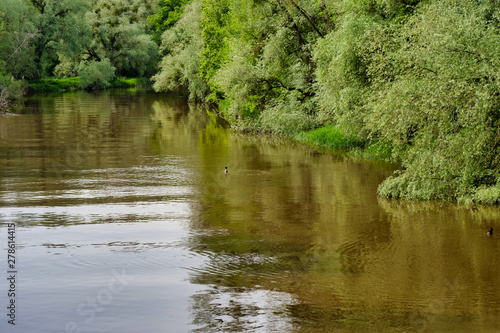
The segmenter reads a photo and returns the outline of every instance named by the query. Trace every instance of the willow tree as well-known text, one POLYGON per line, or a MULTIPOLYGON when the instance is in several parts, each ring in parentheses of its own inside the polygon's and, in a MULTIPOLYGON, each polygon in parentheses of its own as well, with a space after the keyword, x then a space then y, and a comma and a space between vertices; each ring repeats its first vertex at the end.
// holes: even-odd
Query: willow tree
POLYGON ((117 75, 126 76, 149 76, 153 74, 158 55, 158 48, 152 38, 147 26, 147 17, 153 13, 154 6, 153 1, 125 0, 98 0, 93 3, 92 9, 85 15, 92 31, 92 41, 85 49, 81 56, 82 60, 101 62, 108 58, 110 64, 116 68, 117 75))
POLYGON ((8 0, 0 2, 0 20, 2 28, 0 31, 0 61, 3 61, 5 72, 17 79, 24 77, 33 77, 37 75, 37 68, 34 61, 35 57, 35 47, 34 42, 40 35, 33 19, 37 14, 36 10, 28 3, 22 0, 8 0))
POLYGON ((379 80, 391 80, 399 63, 391 58, 391 53, 399 47, 395 40, 400 34, 400 29, 413 14, 421 0, 348 0, 346 1, 326 1, 325 6, 329 16, 334 20, 335 28, 323 38, 319 39, 313 47, 313 58, 316 64, 316 83, 315 87, 318 97, 319 110, 318 115, 321 122, 325 124, 333 124, 349 134, 358 136, 362 139, 369 139, 370 131, 366 128, 365 123, 367 114, 366 101, 370 94, 377 89, 379 80))
POLYGON ((219 93, 221 111, 228 120, 238 127, 256 130, 266 130, 281 133, 287 133, 316 127, 316 105, 314 85, 315 79, 315 65, 312 59, 311 46, 331 29, 330 21, 324 19, 321 7, 314 1, 253 1, 249 0, 227 1, 225 12, 220 9, 219 2, 224 0, 205 0, 204 49, 201 57, 205 76, 212 90, 219 93))
POLYGON ((204 101, 208 93, 208 86, 201 76, 200 71, 200 54, 203 47, 203 43, 201 26, 202 10, 202 4, 200 0, 194 0, 183 8, 183 15, 173 26, 162 34, 161 45, 160 49, 164 55, 159 65, 159 72, 151 78, 154 82, 154 89, 159 92, 164 91, 168 91, 187 92, 191 101, 204 101))
POLYGON ((58 63, 54 70, 54 74, 59 77, 69 77, 80 76, 80 82, 83 88, 100 88, 108 86, 115 76, 136 77, 148 77, 155 73, 155 65, 158 59, 158 47, 152 37, 152 33, 146 19, 156 10, 155 1, 124 0, 98 1, 85 2, 90 5, 82 15, 85 25, 81 32, 86 32, 81 38, 74 34, 75 42, 79 41, 79 48, 70 56, 64 53, 59 53, 58 63))
POLYGON ((367 129, 383 140, 393 145, 395 154, 402 160, 405 169, 399 175, 384 182, 380 188, 380 193, 393 197, 428 199, 474 199, 497 203, 500 199, 500 93, 498 68, 500 68, 500 8, 491 1, 481 0, 470 2, 455 0, 441 0, 427 3, 420 7, 412 18, 401 28, 399 36, 388 39, 395 47, 385 49, 385 56, 377 62, 388 64, 383 71, 374 70, 372 79, 377 82, 370 93, 365 119, 367 129))
POLYGON ((29 0, 38 13, 28 19, 35 25, 38 35, 34 42, 35 54, 33 60, 37 67, 37 77, 52 76, 54 68, 60 61, 60 57, 74 57, 89 40, 90 29, 85 19, 85 14, 90 7, 88 0, 29 0))
POLYGON ((34 42, 39 35, 33 19, 37 14, 36 10, 28 3, 22 0, 5 0, 0 3, 0 112, 7 111, 13 101, 22 97, 22 87, 20 79, 24 77, 36 77, 38 74, 38 69, 34 61, 35 57, 35 51, 34 42))
POLYGON ((161 42, 161 35, 167 30, 173 27, 176 22, 180 19, 183 13, 183 9, 186 4, 190 2, 189 0, 160 0, 156 11, 148 17, 148 20, 153 27, 154 31, 154 37, 156 41, 161 42))

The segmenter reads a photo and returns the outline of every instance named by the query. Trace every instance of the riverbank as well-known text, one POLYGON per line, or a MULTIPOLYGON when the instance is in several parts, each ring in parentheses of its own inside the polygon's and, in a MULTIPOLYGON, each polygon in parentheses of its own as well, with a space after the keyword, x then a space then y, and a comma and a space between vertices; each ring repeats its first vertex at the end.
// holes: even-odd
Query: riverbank
MULTIPOLYGON (((35 80, 26 80, 28 93, 46 92, 53 91, 82 90, 79 77, 75 77, 71 78, 50 78, 35 80)), ((150 88, 151 86, 150 80, 146 78, 130 78, 120 77, 110 82, 109 88, 150 88)))
POLYGON ((393 161, 400 161, 401 171, 383 181, 378 190, 379 194, 390 198, 500 204, 500 148, 498 98, 499 30, 493 28, 498 9, 485 0, 473 4, 457 0, 422 2, 413 2, 407 6, 388 6, 367 1, 347 1, 334 6, 318 6, 311 0, 290 7, 264 2, 235 4, 229 0, 217 1, 194 0, 183 7, 182 17, 165 34, 161 48, 172 51, 163 57, 152 79, 156 92, 188 89, 191 100, 208 101, 219 106, 221 115, 237 130, 272 133, 293 136, 298 132, 332 125, 369 142, 336 141, 339 135, 330 136, 331 128, 300 135, 304 141, 328 147, 331 141, 355 154, 388 154, 393 161))
POLYGON ((302 131, 294 135, 293 138, 298 141, 312 146, 330 149, 346 151, 350 156, 373 160, 378 160, 386 162, 393 162, 395 161, 391 158, 393 149, 376 141, 364 141, 354 136, 350 136, 340 129, 330 125, 309 131, 302 131))
MULTIPOLYGON (((340 151, 352 157, 370 160, 375 160, 397 164, 402 169, 404 168, 403 161, 394 159, 392 153, 392 148, 377 141, 364 141, 352 136, 347 135, 341 130, 333 126, 326 126, 310 131, 302 131, 292 136, 296 140, 302 143, 316 147, 333 150, 336 152, 340 151)), ((454 200, 446 197, 440 201, 455 201, 462 204, 471 205, 475 204, 488 205, 500 205, 500 186, 481 186, 470 192, 466 195, 459 197, 454 200)), ((397 178, 403 172, 397 172, 379 186, 378 193, 384 197, 393 198, 401 198, 400 194, 404 191, 398 183, 397 178), (400 187, 398 195, 394 195, 394 190, 398 191, 400 187)), ((436 198, 408 197, 404 199, 432 200, 436 198)))

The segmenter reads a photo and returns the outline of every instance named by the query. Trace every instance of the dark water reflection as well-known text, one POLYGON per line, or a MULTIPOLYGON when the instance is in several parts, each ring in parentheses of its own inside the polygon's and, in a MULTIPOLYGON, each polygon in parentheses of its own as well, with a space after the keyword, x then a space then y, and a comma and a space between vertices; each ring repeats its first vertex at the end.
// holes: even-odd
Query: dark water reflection
MULTIPOLYGON (((242 135, 229 132, 221 121, 208 116, 202 108, 184 103, 181 99, 145 93, 125 92, 95 94, 77 93, 31 98, 20 116, 0 116, 0 223, 17 222, 19 267, 18 325, 14 328, 0 321, 1 332, 450 332, 493 332, 499 329, 500 302, 498 253, 500 238, 485 236, 489 227, 497 228, 500 210, 481 206, 475 208, 439 203, 415 203, 382 199, 375 194, 377 185, 392 172, 391 166, 354 160, 327 152, 322 152, 276 137, 242 135)), ((6 229, 3 225, 0 235, 5 250, 6 229)), ((8 290, 4 280, 0 290, 8 290)), ((1 303, 7 302, 3 291, 1 303)))

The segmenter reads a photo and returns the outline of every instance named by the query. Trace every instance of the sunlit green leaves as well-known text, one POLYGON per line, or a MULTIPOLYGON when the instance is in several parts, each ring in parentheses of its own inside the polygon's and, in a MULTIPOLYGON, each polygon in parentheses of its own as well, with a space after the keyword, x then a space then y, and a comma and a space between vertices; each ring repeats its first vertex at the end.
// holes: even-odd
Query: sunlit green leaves
POLYGON ((201 76, 199 67, 200 55, 203 45, 201 26, 201 19, 202 15, 201 4, 200 0, 195 0, 184 7, 184 14, 174 26, 163 34, 161 47, 165 55, 162 59, 159 65, 159 72, 152 79, 154 82, 154 89, 157 91, 181 91, 185 89, 189 91, 190 100, 203 101, 208 91, 208 86, 201 76))
POLYGON ((498 149, 500 145, 497 128, 499 124, 499 88, 497 83, 500 45, 498 29, 488 23, 481 5, 450 0, 434 2, 422 7, 401 31, 400 40, 401 49, 392 53, 390 57, 398 63, 399 69, 393 79, 385 81, 376 94, 372 94, 368 104, 370 112, 366 118, 367 127, 396 146, 396 153, 403 158, 406 169, 403 175, 385 182, 380 190, 384 195, 413 198, 432 199, 454 199, 473 195, 477 187, 494 185, 499 172, 498 149))
MULTIPOLYGON (((241 128, 268 130, 276 132, 287 133, 316 126, 315 116, 316 111, 313 86, 314 80, 314 65, 310 51, 312 43, 324 33, 323 24, 319 17, 321 12, 314 3, 308 1, 300 3, 277 0, 266 2, 256 2, 249 0, 241 0, 227 3, 225 9, 218 8, 205 15, 202 24, 204 28, 204 49, 202 53, 202 71, 216 97, 221 107, 221 111, 232 124, 241 128)), ((203 10, 207 11, 211 2, 207 1, 203 10)))
POLYGON ((363 126, 363 106, 367 81, 366 65, 362 60, 361 37, 375 24, 370 16, 359 16, 352 14, 344 17, 338 29, 317 42, 314 51, 314 59, 317 65, 316 75, 317 79, 316 89, 318 90, 318 99, 320 107, 320 119, 328 123, 335 122, 352 134, 359 134, 363 126))
POLYGON ((155 39, 159 40, 163 32, 173 27, 176 22, 180 19, 183 13, 183 6, 189 2, 189 0, 160 0, 157 11, 153 14, 148 17, 148 21, 152 24, 155 30, 155 39))

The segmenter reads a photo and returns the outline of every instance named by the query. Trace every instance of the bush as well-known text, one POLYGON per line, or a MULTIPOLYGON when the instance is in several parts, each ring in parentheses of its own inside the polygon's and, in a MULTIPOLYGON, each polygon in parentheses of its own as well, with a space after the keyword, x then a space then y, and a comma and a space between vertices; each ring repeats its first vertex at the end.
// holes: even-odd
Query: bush
POLYGON ((114 88, 146 88, 151 86, 151 83, 149 79, 145 78, 133 78, 117 77, 116 79, 111 82, 110 83, 109 87, 114 88))
POLYGON ((112 81, 115 77, 116 68, 111 65, 109 59, 105 59, 99 62, 93 60, 88 62, 82 62, 79 67, 80 87, 84 89, 102 89, 110 86, 112 81))
POLYGON ((260 116, 260 121, 263 129, 276 133, 290 135, 302 131, 311 130, 319 125, 315 116, 312 112, 315 105, 312 101, 307 102, 303 102, 298 99, 298 93, 291 92, 285 97, 283 101, 276 101, 274 106, 270 106, 263 110, 260 116))
POLYGON ((478 203, 483 204, 496 205, 500 204, 500 186, 496 185, 489 187, 482 187, 476 191, 476 193, 470 198, 461 198, 461 201, 468 202, 478 203))

